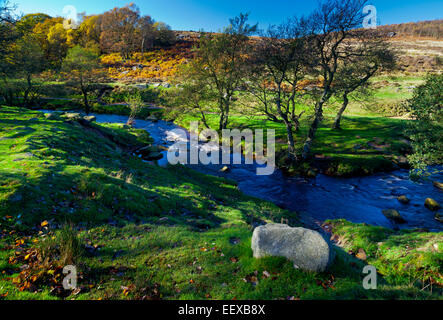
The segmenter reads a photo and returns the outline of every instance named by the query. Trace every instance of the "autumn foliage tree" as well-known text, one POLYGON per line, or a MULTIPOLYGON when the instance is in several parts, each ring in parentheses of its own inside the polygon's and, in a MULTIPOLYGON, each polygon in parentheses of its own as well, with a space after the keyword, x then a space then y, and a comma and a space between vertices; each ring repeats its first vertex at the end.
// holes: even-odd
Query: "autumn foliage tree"
MULTIPOLYGON (((28 23, 33 19, 26 19, 28 27, 24 29, 23 18, 16 22, 11 13, 12 7, 9 6, 8 2, 2 1, 0 8, 0 72, 2 84, 0 87, 0 94, 6 103, 11 105, 16 104, 28 106, 38 94, 32 79, 34 75, 44 70, 45 66, 42 50, 31 31, 35 23, 28 23)), ((36 15, 31 15, 32 18, 38 19, 36 15)))
POLYGON ((155 22, 149 15, 141 16, 138 7, 133 4, 120 8, 115 8, 102 14, 97 21, 100 25, 100 47, 102 51, 106 53, 119 52, 124 59, 129 59, 134 52, 140 52, 144 53, 145 50, 152 48, 154 44, 167 45, 173 43, 175 36, 168 25, 162 22, 155 22))
POLYGON ((25 15, 18 20, 15 25, 17 29, 17 30, 21 35, 25 35, 33 32, 33 31, 37 24, 42 23, 47 20, 52 18, 49 15, 41 13, 35 13, 33 14, 29 14, 25 15))
POLYGON ((140 15, 138 8, 135 5, 131 4, 121 8, 115 8, 104 13, 101 18, 101 26, 100 45, 103 52, 120 52, 120 53, 124 59, 129 59, 131 54, 136 50, 139 45, 139 42, 135 36, 140 15))
POLYGON ((82 22, 76 30, 76 43, 84 48, 93 49, 100 53, 100 47, 101 25, 100 21, 101 19, 101 15, 93 15, 89 16, 82 16, 82 22))
POLYGON ((45 19, 43 22, 39 23, 34 27, 33 32, 36 38, 40 43, 41 48, 44 51, 45 59, 52 68, 57 70, 60 69, 63 60, 67 53, 68 49, 75 45, 75 30, 73 29, 66 30, 63 25, 63 18, 55 18, 45 19))
POLYGON ((18 36, 14 29, 15 20, 12 14, 12 10, 13 8, 7 0, 0 0, 0 62, 4 62, 5 55, 11 42, 13 42, 18 36))

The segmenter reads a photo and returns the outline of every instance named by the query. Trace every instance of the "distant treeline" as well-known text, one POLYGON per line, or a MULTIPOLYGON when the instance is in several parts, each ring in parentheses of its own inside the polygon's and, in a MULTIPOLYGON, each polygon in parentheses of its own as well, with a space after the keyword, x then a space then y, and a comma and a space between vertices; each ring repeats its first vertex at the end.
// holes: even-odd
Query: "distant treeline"
POLYGON ((422 37, 438 39, 443 39, 443 18, 438 20, 432 20, 428 21, 414 22, 399 24, 380 26, 379 28, 388 32, 395 32, 399 36, 422 37))
POLYGON ((115 8, 102 14, 86 16, 81 14, 77 26, 73 21, 58 17, 52 17, 43 13, 27 14, 13 23, 2 23, 1 27, 5 28, 5 32, 19 38, 30 37, 35 40, 43 51, 46 62, 57 70, 59 68, 69 49, 77 45, 94 51, 98 54, 119 53, 126 59, 130 58, 133 53, 138 52, 142 53, 156 46, 169 46, 175 42, 175 34, 168 25, 162 22, 157 22, 148 15, 141 15, 139 9, 133 4, 120 8, 115 8))

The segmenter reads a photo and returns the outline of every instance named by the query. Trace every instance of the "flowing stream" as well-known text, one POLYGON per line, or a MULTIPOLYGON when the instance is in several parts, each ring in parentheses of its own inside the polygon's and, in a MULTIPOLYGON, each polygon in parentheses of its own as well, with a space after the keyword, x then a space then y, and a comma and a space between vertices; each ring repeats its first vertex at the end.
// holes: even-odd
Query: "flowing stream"
MULTIPOLYGON (((325 220, 343 218, 356 223, 364 223, 392 228, 425 228, 431 231, 443 231, 443 223, 434 220, 434 213, 424 207, 425 198, 431 197, 443 205, 443 192, 432 185, 432 181, 421 182, 417 183, 410 180, 407 170, 398 170, 387 173, 379 173, 371 176, 350 178, 337 178, 320 175, 312 179, 308 179, 297 177, 286 177, 278 169, 270 176, 256 176, 256 165, 229 165, 229 170, 225 172, 219 172, 224 165, 201 165, 188 165, 202 173, 225 177, 237 181, 240 190, 249 195, 271 201, 282 207, 299 212, 303 221, 310 226, 315 226, 325 220), (408 223, 398 225, 394 224, 381 213, 385 209, 397 209, 408 223), (406 195, 411 201, 406 205, 399 203, 397 199, 399 195, 406 195)), ((156 122, 137 120, 134 127, 146 129, 153 138, 157 145, 168 146, 175 142, 168 140, 174 135, 171 131, 180 127, 172 123, 161 121, 156 122)), ((126 123, 127 116, 95 114, 98 123, 126 123)), ((432 180, 443 181, 443 173, 432 176, 432 180)), ((158 165, 167 165, 166 152, 165 157, 158 161, 158 165)), ((173 139, 178 140, 176 135, 173 139)))

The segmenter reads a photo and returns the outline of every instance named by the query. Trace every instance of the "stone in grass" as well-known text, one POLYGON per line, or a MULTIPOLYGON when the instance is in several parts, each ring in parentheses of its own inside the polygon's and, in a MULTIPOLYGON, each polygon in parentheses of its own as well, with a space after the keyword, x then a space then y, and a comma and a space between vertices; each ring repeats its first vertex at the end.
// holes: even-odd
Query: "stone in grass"
POLYGON ((55 113, 55 112, 53 113, 45 113, 44 115, 46 119, 51 120, 59 120, 60 118, 60 113, 55 113))
POLYGON ((285 257, 293 263, 295 268, 300 268, 307 271, 322 272, 326 270, 332 263, 335 255, 335 253, 330 243, 318 232, 301 227, 295 228, 290 227, 284 224, 268 224, 255 228, 253 233, 251 246, 253 251, 253 255, 256 259, 268 256, 278 256, 285 257))
POLYGON ((410 200, 407 196, 403 195, 399 196, 397 199, 400 203, 404 204, 408 204, 410 201, 410 200))
POLYGON ((436 211, 440 209, 441 207, 439 203, 435 200, 431 198, 427 198, 425 201, 425 207, 432 211, 436 211))
POLYGON ((388 209, 386 210, 382 210, 382 212, 385 216, 387 218, 397 223, 405 223, 406 221, 400 214, 397 210, 393 209, 388 209))
POLYGON ((79 113, 66 113, 62 115, 61 116, 61 117, 67 120, 76 121, 81 119, 82 117, 83 116, 79 113))
POLYGON ((96 121, 96 117, 94 116, 84 116, 83 119, 88 122, 92 122, 96 121))

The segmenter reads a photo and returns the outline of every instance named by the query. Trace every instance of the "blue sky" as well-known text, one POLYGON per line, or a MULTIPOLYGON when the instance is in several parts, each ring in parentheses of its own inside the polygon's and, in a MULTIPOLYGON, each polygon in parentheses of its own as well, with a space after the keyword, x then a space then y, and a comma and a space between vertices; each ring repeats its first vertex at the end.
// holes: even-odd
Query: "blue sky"
MULTIPOLYGON (((217 31, 227 24, 229 18, 235 16, 241 12, 249 12, 251 23, 259 22, 259 27, 263 28, 270 24, 276 24, 291 16, 296 15, 308 14, 317 4, 317 0, 177 0, 134 0, 135 4, 139 7, 142 13, 151 15, 155 20, 167 22, 174 30, 194 30, 217 31)), ((443 0, 372 0, 371 4, 375 5, 377 9, 377 16, 379 24, 388 24, 438 19, 443 19, 443 0)), ((101 13, 117 6, 120 7, 132 1, 130 0, 109 0, 105 1, 95 0, 65 0, 61 1, 51 0, 9 0, 18 5, 18 13, 29 13, 42 12, 54 16, 63 16, 63 8, 67 5, 72 5, 80 12, 85 12, 89 14, 101 13)))

